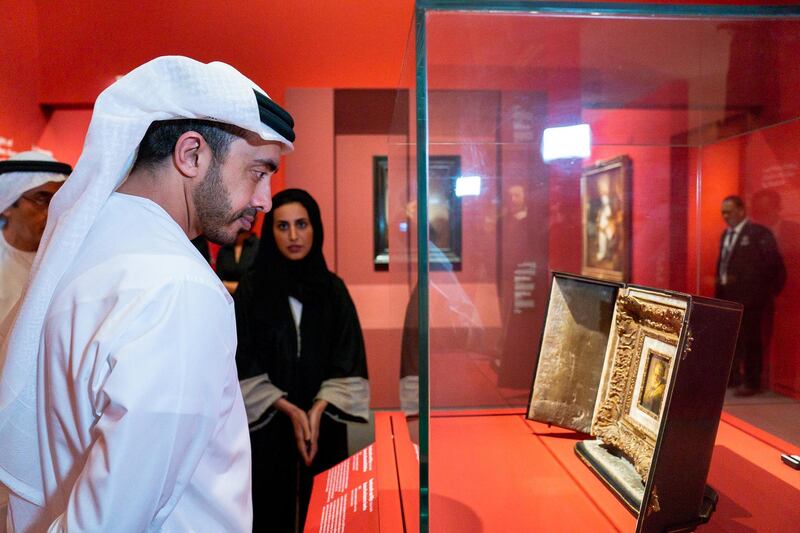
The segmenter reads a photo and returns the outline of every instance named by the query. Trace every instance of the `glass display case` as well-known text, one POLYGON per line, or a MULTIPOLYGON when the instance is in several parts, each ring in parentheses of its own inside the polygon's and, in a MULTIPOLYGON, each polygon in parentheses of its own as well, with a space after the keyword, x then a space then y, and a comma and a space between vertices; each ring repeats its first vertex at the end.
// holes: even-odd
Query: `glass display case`
MULTIPOLYGON (((507 454, 506 462, 526 461, 507 450, 484 448, 476 458, 473 447, 487 435, 470 433, 469 427, 433 423, 438 417, 501 414, 528 404, 553 271, 740 302, 745 309, 730 386, 742 395, 765 390, 800 399, 800 347, 795 340, 800 323, 800 127, 800 66, 800 7, 547 2, 467 2, 418 0, 416 17, 400 85, 412 88, 410 105, 397 105, 388 156, 388 234, 390 265, 400 265, 410 287, 400 371, 406 383, 418 384, 419 444, 421 530, 448 531, 447 511, 468 501, 540 490, 510 479, 504 493, 487 496, 468 488, 463 499, 441 497, 468 469, 499 472, 497 455, 507 454), (454 467, 434 458, 470 461, 454 467)), ((487 518, 464 509, 459 524, 486 528, 487 518)), ((524 524, 539 509, 533 505, 515 516, 524 524)), ((548 493, 540 505, 551 505, 560 495, 548 493)), ((561 525, 568 528, 571 513, 565 507, 561 525)), ((607 520, 617 529, 632 523, 607 520)))

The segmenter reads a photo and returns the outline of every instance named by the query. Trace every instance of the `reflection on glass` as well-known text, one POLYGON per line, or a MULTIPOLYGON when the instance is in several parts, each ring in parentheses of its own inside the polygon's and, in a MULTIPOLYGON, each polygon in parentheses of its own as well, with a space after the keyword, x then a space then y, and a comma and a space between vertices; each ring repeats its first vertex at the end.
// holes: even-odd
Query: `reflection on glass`
MULTIPOLYGON (((748 208, 748 220, 769 230, 786 267, 786 284, 760 285, 760 325, 750 328, 752 339, 760 339, 763 365, 752 385, 800 399, 800 345, 795 341, 800 322, 800 165, 796 141, 800 136, 800 72, 796 59, 800 52, 800 22, 796 19, 641 17, 637 18, 436 11, 426 15, 426 84, 428 154, 460 156, 463 169, 482 178, 481 195, 462 199, 462 269, 446 277, 429 272, 430 394, 432 408, 522 406, 526 403, 539 352, 551 272, 580 273, 664 289, 714 297, 726 224, 719 211, 725 197, 737 194, 748 208), (589 155, 543 161, 540 148, 545 129, 587 123, 593 136, 589 155), (458 284, 481 321, 456 325, 455 310, 432 295, 449 296, 436 286, 458 284), (624 156, 628 182, 600 171, 593 180, 587 172, 624 156)), ((657 419, 663 411, 666 366, 656 353, 651 353, 637 405, 657 419)), ((790 428, 787 421, 768 430, 797 443, 800 421, 790 428)), ((781 277, 762 260, 748 259, 749 266, 781 277)), ((754 248, 753 236, 738 243, 754 248)), ((576 335, 574 346, 586 340, 576 335)))
MULTIPOLYGON (((572 18, 509 14, 439 12, 427 15, 428 153, 458 155, 463 168, 482 177, 481 196, 462 198, 462 269, 454 276, 481 318, 482 330, 455 334, 433 325, 446 323, 447 306, 430 306, 433 406, 524 404, 536 360, 550 271, 566 271, 643 285, 713 296, 724 222, 719 215, 720 203, 726 195, 739 194, 750 207, 750 219, 771 230, 787 268, 787 282, 763 314, 758 333, 764 350, 761 386, 800 396, 800 349, 789 340, 791 325, 800 326, 793 303, 800 295, 794 274, 800 257, 800 163, 790 140, 799 137, 800 94, 788 89, 800 76, 793 59, 800 50, 798 20, 572 18), (543 162, 540 151, 545 129, 586 123, 593 133, 590 155, 543 162), (615 176, 612 171, 590 173, 618 159, 625 177, 615 176), (667 48, 654 44, 665 40, 675 44, 667 48), (463 36, 454 48, 452 34, 463 36), (467 348, 466 339, 481 339, 467 348)), ((440 200, 431 181, 430 218, 439 217, 440 200)))

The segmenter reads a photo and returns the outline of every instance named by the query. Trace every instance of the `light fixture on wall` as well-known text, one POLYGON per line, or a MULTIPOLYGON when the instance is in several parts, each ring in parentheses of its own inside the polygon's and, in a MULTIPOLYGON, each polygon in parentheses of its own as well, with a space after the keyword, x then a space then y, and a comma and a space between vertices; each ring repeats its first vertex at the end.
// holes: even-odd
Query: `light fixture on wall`
POLYGON ((459 197, 468 196, 477 196, 480 194, 481 186, 481 177, 477 175, 471 176, 461 176, 456 179, 455 195, 459 197))
POLYGON ((542 144, 542 159, 546 162, 562 159, 587 158, 591 155, 591 130, 589 124, 579 124, 579 125, 560 127, 546 128, 543 133, 542 144))

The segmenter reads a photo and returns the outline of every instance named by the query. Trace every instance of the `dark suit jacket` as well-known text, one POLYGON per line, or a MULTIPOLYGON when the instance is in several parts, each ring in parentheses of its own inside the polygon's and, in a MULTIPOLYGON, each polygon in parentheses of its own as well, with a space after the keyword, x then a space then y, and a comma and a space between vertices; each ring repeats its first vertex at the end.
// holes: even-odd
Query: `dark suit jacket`
POLYGON ((755 308, 765 306, 781 291, 786 279, 786 269, 773 234, 767 227, 747 221, 737 239, 728 261, 726 286, 720 285, 720 265, 725 233, 720 237, 720 254, 717 261, 716 296, 723 299, 741 303, 746 307, 755 308))

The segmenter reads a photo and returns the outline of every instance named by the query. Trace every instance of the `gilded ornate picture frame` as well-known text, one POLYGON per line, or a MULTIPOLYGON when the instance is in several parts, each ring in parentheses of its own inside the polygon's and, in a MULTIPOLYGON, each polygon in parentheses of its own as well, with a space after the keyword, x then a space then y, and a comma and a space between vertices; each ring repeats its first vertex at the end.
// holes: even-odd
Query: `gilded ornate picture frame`
POLYGON ((643 480, 647 478, 667 397, 667 393, 674 371, 680 333, 685 312, 680 301, 643 298, 632 291, 617 298, 614 326, 614 339, 604 375, 592 428, 592 433, 627 456, 643 480))
POLYGON ((631 233, 631 159, 627 156, 623 155, 612 159, 604 161, 583 169, 581 179, 582 229, 582 274, 606 280, 628 282, 630 275, 631 233))

